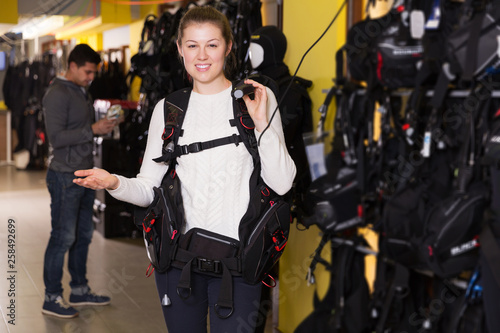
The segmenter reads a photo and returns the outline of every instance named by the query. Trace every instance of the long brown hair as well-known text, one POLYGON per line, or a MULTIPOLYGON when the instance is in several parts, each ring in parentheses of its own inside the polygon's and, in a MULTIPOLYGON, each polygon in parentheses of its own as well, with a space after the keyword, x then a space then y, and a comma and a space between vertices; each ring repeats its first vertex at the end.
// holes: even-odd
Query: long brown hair
MULTIPOLYGON (((229 22, 225 15, 220 12, 216 9, 210 6, 194 6, 187 11, 181 19, 178 27, 177 38, 179 46, 181 46, 184 30, 191 24, 195 23, 200 24, 205 23, 209 23, 213 24, 219 28, 226 43, 227 48, 231 42, 234 47, 234 40, 229 22)), ((231 79, 235 73, 236 69, 236 57, 231 48, 230 53, 226 56, 224 68, 224 74, 226 78, 231 79)))

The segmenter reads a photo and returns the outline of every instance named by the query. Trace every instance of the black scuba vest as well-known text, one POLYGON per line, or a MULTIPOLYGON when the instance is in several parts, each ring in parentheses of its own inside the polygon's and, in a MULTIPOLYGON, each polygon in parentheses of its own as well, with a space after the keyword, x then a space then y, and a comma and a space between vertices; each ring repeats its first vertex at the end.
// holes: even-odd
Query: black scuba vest
POLYGON ((233 99, 233 110, 234 118, 230 120, 230 124, 237 127, 238 134, 204 142, 197 142, 180 146, 176 143, 182 134, 182 125, 189 101, 191 88, 186 88, 175 92, 166 97, 164 103, 165 128, 162 137, 164 141, 162 155, 154 160, 170 164, 160 186, 154 188, 155 196, 153 202, 147 209, 144 219, 140 219, 138 223, 144 231, 144 236, 152 266, 159 272, 164 272, 171 267, 182 269, 181 278, 177 287, 180 297, 188 297, 191 289, 191 271, 223 278, 222 285, 217 306, 230 309, 229 314, 223 316, 216 307, 215 311, 219 316, 226 317, 232 313, 232 276, 242 276, 246 282, 253 284, 261 282, 282 254, 288 238, 290 222, 290 205, 268 187, 260 176, 261 168, 253 122, 248 114, 243 100, 233 99), (248 208, 239 223, 239 240, 234 239, 199 228, 194 228, 181 235, 185 222, 180 180, 175 171, 177 157, 191 153, 200 153, 204 150, 227 144, 239 144, 244 143, 252 157, 254 168, 249 180, 250 197, 248 208))

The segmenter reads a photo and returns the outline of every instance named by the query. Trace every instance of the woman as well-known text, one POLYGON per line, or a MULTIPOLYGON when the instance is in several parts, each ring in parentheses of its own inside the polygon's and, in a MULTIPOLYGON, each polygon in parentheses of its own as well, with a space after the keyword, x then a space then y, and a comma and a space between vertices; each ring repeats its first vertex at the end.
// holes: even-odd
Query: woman
MULTIPOLYGON (((235 58, 231 50, 233 44, 230 26, 225 16, 212 7, 194 7, 186 12, 179 25, 177 43, 178 51, 188 75, 192 80, 193 87, 182 128, 184 133, 179 139, 179 145, 215 139, 238 133, 237 129, 229 125, 229 119, 233 119, 233 104, 231 94, 230 72, 235 63, 235 58)), ((177 159, 176 171, 182 185, 182 192, 186 221, 185 232, 196 227, 238 239, 238 225, 249 204, 249 179, 253 169, 252 158, 243 144, 235 145, 230 144, 194 154, 184 155, 177 159)), ((206 332, 208 307, 210 307, 210 327, 212 332, 236 332, 240 326, 242 330, 254 329, 258 318, 261 285, 246 284, 241 277, 233 277, 234 295, 234 312, 228 319, 222 319, 214 314, 213 307, 218 295, 221 279, 194 273, 192 279, 192 295, 184 300, 177 295, 176 288, 182 270, 171 268, 165 273, 154 272, 160 299, 167 293, 171 300, 171 305, 162 307, 169 332, 206 332)), ((152 187, 159 186, 168 168, 166 164, 152 161, 162 152, 162 134, 164 126, 163 100, 154 109, 150 125, 147 145, 141 170, 137 177, 132 179, 110 174, 102 169, 80 170, 74 173, 81 178, 74 181, 79 185, 95 189, 105 189, 117 199, 145 207, 149 205, 153 198, 152 187)), ((277 194, 284 194, 290 190, 296 171, 295 166, 286 149, 280 117, 278 113, 263 136, 258 149, 262 166, 261 177, 277 194)), ((254 99, 244 98, 248 111, 255 125, 255 132, 257 139, 267 126, 277 103, 271 91, 257 82, 247 80, 255 89, 254 99)))

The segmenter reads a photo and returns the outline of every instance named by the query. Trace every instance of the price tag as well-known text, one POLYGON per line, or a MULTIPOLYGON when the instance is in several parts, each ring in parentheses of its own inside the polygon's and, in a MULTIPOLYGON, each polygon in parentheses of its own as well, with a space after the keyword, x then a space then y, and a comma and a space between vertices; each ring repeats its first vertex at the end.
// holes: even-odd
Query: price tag
POLYGON ((423 147, 422 148, 421 153, 424 158, 426 158, 430 157, 431 136, 431 132, 430 131, 426 131, 424 137, 423 147))
POLYGON ((425 32, 425 15, 423 11, 419 10, 413 10, 410 15, 410 29, 411 37, 414 39, 421 39, 423 36, 425 32))

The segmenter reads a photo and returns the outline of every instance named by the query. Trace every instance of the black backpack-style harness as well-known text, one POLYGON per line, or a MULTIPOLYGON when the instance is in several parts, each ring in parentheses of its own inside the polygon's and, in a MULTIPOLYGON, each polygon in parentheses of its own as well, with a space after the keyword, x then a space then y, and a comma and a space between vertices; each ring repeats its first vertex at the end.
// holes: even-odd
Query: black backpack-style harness
POLYGON ((287 242, 290 223, 290 208, 288 203, 270 189, 260 177, 261 167, 254 130, 254 124, 247 111, 243 100, 233 99, 234 119, 229 120, 231 125, 237 127, 238 134, 204 142, 197 142, 181 146, 176 143, 182 134, 182 125, 188 105, 191 88, 186 88, 168 95, 164 102, 165 129, 162 135, 163 143, 162 155, 153 161, 169 163, 169 167, 161 185, 154 188, 155 195, 152 203, 146 210, 144 219, 136 217, 136 223, 143 231, 148 254, 153 268, 159 272, 164 272, 172 266, 183 270, 177 288, 180 298, 188 298, 191 293, 191 271, 222 278, 221 290, 215 308, 217 315, 223 318, 230 316, 233 310, 232 289, 232 276, 242 276, 247 283, 254 284, 261 282, 280 257, 287 242), (252 157, 254 168, 250 178, 250 198, 249 205, 239 224, 239 241, 201 228, 193 228, 181 235, 185 220, 180 181, 175 171, 177 157, 228 144, 244 144, 252 157), (223 315, 219 308, 227 308, 223 315))

